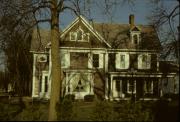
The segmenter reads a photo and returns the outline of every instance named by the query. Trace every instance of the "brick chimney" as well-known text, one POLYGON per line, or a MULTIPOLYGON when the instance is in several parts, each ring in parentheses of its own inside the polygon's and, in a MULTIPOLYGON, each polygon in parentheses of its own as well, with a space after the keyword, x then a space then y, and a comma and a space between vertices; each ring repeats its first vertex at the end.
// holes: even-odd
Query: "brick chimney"
POLYGON ((134 27, 134 15, 132 14, 130 14, 129 19, 130 28, 134 27))

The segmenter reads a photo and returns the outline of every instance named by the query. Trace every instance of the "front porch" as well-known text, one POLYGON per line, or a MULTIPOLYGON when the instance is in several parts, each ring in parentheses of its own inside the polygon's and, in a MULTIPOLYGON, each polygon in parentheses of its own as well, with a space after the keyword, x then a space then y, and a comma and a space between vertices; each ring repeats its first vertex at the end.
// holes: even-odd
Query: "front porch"
POLYGON ((62 92, 63 90, 62 95, 63 96, 70 95, 74 95, 75 97, 75 99, 85 99, 83 98, 87 95, 94 95, 93 86, 94 88, 94 80, 93 73, 91 71, 85 70, 79 71, 81 70, 75 71, 77 70, 68 70, 64 73, 65 75, 65 77, 62 84, 63 87, 62 92))

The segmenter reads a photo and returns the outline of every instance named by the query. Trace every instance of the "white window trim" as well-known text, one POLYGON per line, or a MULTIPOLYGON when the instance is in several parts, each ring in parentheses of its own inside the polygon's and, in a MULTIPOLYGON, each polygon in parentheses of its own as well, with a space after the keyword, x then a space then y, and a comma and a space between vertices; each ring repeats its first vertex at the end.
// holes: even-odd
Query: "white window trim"
MULTIPOLYGON (((130 82, 128 79, 127 86, 127 93, 132 94, 132 91, 129 90, 130 85, 129 81, 130 82)), ((136 92, 136 80, 134 80, 134 89, 133 94, 137 93, 136 92)))
POLYGON ((116 54, 115 63, 116 69, 128 69, 129 67, 130 60, 129 59, 129 55, 130 57, 129 53, 124 53, 120 52, 122 53, 118 53, 116 54), (125 55, 125 67, 121 67, 121 60, 120 62, 121 55, 125 55))
POLYGON ((135 44, 134 41, 134 35, 137 35, 137 46, 139 44, 141 40, 139 39, 141 39, 140 36, 140 32, 131 32, 131 43, 134 44, 135 44))
POLYGON ((83 42, 89 42, 89 38, 90 34, 89 33, 85 33, 83 29, 82 29, 80 25, 79 28, 74 32, 70 32, 70 41, 74 41, 83 42), (82 31, 82 36, 81 34, 82 38, 81 36, 82 39, 81 40, 77 40, 77 35, 78 31, 82 31), (75 36, 75 40, 72 40, 71 35, 74 34, 75 36), (88 36, 87 40, 84 39, 85 34, 86 35, 88 36))
POLYGON ((70 41, 76 41, 77 35, 77 33, 75 32, 70 32, 70 41), (73 33, 75 35, 75 39, 73 40, 71 37, 73 33))
POLYGON ((151 55, 147 53, 143 53, 145 54, 139 54, 138 57, 138 69, 151 69, 151 55), (143 55, 147 56, 147 59, 146 63, 147 63, 145 68, 143 65, 143 60, 142 62, 143 57, 142 59, 143 55), (149 64, 148 65, 148 63, 149 63, 149 64))
POLYGON ((104 68, 104 54, 102 53, 92 53, 92 68, 96 69, 95 68, 101 69, 104 68), (94 67, 93 64, 93 54, 98 54, 99 56, 99 67, 94 67))
POLYGON ((62 52, 61 56, 64 55, 64 58, 61 57, 61 68, 69 68, 70 66, 70 53, 68 52, 63 52, 62 50, 61 54, 62 52), (66 64, 64 67, 62 64, 63 58, 65 60, 66 64))

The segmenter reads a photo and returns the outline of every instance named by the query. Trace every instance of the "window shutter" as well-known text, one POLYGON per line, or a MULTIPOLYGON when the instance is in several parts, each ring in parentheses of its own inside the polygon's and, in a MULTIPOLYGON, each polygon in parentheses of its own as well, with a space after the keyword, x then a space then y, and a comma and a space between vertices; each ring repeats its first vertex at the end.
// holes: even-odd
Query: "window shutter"
POLYGON ((116 59, 115 63, 116 69, 120 69, 120 54, 118 53, 117 52, 116 57, 115 61, 116 59))
POLYGON ((65 66, 67 69, 70 65, 70 54, 69 53, 65 53, 65 59, 66 63, 65 61, 65 66))
POLYGON ((128 69, 129 67, 129 54, 125 54, 125 69, 128 69))
POLYGON ((92 54, 90 53, 88 53, 88 68, 92 68, 93 67, 93 63, 92 54))
POLYGON ((151 67, 151 55, 149 53, 147 56, 147 69, 150 69, 151 67))
POLYGON ((138 69, 142 69, 142 55, 138 55, 138 69))
POLYGON ((62 52, 61 55, 61 67, 66 68, 68 68, 70 65, 70 54, 66 52, 62 52))
POLYGON ((103 62, 104 58, 103 60, 103 54, 99 54, 99 68, 103 68, 104 60, 103 62))

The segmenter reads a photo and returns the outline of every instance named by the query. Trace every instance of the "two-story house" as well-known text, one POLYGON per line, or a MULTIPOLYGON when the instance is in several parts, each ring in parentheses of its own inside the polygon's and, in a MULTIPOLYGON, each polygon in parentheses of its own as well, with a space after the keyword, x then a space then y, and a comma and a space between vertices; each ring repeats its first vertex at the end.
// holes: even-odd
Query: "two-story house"
MULTIPOLYGON (((134 15, 130 15, 128 24, 93 23, 93 22, 89 23, 86 19, 81 16, 77 17, 74 21, 61 32, 60 38, 61 38, 59 50, 60 50, 61 67, 62 75, 61 74, 62 88, 61 95, 74 94, 76 99, 84 99, 84 96, 97 94, 96 95, 106 99, 114 100, 126 99, 130 99, 132 95, 139 99, 154 98, 158 98, 161 94, 161 82, 163 77, 170 78, 174 78, 175 73, 167 73, 165 76, 159 69, 159 52, 161 47, 159 39, 153 26, 147 25, 135 25, 134 20, 134 15)), ((50 31, 46 30, 34 30, 32 40, 31 51, 33 55, 33 67, 32 90, 32 97, 43 98, 49 98, 51 93, 51 68, 52 64, 51 59, 51 52, 50 31)))

